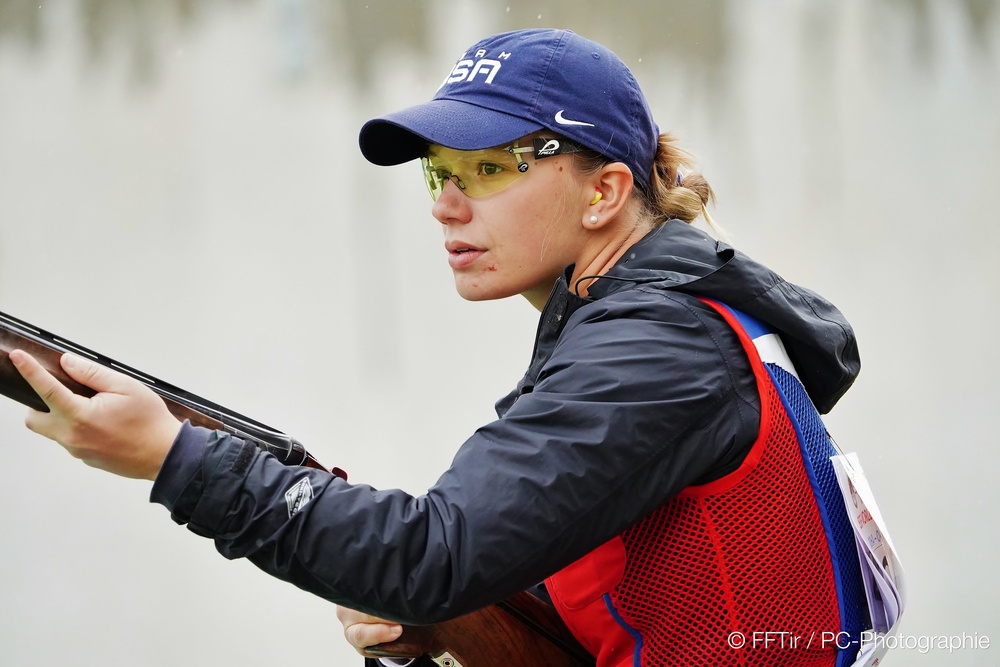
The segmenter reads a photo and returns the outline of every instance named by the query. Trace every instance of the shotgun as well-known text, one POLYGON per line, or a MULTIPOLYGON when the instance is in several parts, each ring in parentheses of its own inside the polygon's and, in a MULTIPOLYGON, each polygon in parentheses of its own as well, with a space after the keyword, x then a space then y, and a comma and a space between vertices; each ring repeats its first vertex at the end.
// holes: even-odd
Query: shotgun
POLYGON ((403 634, 393 642, 366 648, 368 655, 380 657, 415 657, 427 655, 434 664, 444 667, 595 667, 596 659, 583 648, 565 626, 553 606, 525 590, 507 599, 484 609, 430 626, 404 626, 403 634))
MULTIPOLYGON (((595 660, 577 641, 564 625, 553 607, 528 592, 521 592, 497 604, 435 625, 425 626, 405 626, 403 635, 393 642, 367 648, 371 656, 411 658, 425 656, 441 667, 530 667, 536 665, 551 667, 593 667, 595 660)), ((285 465, 300 465, 326 471, 347 480, 346 472, 338 468, 327 470, 297 440, 275 429, 14 317, 0 311, 0 393, 33 409, 48 412, 48 407, 20 375, 8 358, 11 350, 20 349, 34 356, 44 367, 73 392, 87 397, 95 395, 94 390, 71 379, 60 366, 59 359, 63 353, 72 352, 141 381, 158 394, 175 417, 206 428, 225 431, 272 454, 285 465)))
POLYGON ((194 425, 227 432, 271 453, 286 465, 301 465, 330 472, 346 480, 346 474, 338 468, 327 470, 295 439, 279 431, 177 387, 4 313, 0 311, 0 393, 36 410, 48 412, 48 407, 20 375, 9 359, 9 353, 16 348, 33 355, 44 367, 73 392, 87 397, 94 396, 95 391, 71 379, 60 366, 59 359, 63 353, 72 352, 141 381, 161 397, 172 414, 182 421, 189 420, 194 425))

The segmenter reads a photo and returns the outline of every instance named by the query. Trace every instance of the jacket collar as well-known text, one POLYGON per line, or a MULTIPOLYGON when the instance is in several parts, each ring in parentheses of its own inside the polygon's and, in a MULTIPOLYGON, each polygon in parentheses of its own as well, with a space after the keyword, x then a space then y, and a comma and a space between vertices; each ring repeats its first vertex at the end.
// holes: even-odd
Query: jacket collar
MULTIPOLYGON (((612 268, 589 286, 587 298, 579 296, 574 285, 568 285, 574 266, 568 267, 553 289, 539 324, 539 343, 547 346, 541 358, 546 358, 569 316, 585 304, 640 285, 648 285, 715 300, 742 311, 771 326, 780 334, 793 362, 800 370, 804 386, 820 412, 826 413, 848 389, 860 371, 860 358, 853 329, 839 310, 831 303, 812 291, 784 280, 780 275, 727 244, 714 239, 683 221, 671 220, 651 231, 631 247, 612 268)), ((543 351, 536 348, 536 358, 543 351)))

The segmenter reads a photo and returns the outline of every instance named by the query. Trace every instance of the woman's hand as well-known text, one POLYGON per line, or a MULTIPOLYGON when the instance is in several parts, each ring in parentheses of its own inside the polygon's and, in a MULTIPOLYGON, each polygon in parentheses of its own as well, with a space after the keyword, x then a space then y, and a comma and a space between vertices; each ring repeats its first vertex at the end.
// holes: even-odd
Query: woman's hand
POLYGON ((360 654, 365 655, 364 649, 376 644, 394 641, 402 634, 402 626, 370 615, 341 606, 337 606, 337 616, 344 627, 344 635, 347 640, 360 654))
POLYGON ((48 413, 31 410, 24 422, 29 429, 59 443, 72 455, 89 465, 124 477, 154 479, 182 424, 168 411, 162 399, 149 388, 137 380, 73 354, 63 354, 60 365, 71 378, 96 390, 98 394, 88 398, 72 393, 30 355, 20 350, 10 351, 10 361, 50 409, 48 413))

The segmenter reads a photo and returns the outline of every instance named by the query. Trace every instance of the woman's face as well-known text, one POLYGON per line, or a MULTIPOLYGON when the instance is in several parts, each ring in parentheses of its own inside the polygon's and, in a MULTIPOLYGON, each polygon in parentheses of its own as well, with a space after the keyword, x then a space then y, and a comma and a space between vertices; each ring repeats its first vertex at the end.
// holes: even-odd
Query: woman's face
MULTIPOLYGON (((583 187, 572 166, 570 154, 536 160, 528 154, 523 159, 528 165, 527 171, 506 183, 496 192, 470 197, 452 180, 445 180, 431 213, 443 226, 445 247, 455 279, 457 291, 463 298, 474 301, 496 299, 522 294, 539 309, 543 306, 553 284, 567 265, 576 261, 587 238, 582 222, 588 202, 583 187)), ((444 164, 452 157, 458 162, 465 152, 436 148, 444 164)), ((485 168, 487 178, 495 173, 497 166, 489 165, 485 168)), ((477 175, 473 172, 461 178, 469 182, 477 175)), ((531 146, 531 142, 522 140, 517 144, 531 146)), ((475 191, 475 186, 470 182, 466 190, 475 191)))

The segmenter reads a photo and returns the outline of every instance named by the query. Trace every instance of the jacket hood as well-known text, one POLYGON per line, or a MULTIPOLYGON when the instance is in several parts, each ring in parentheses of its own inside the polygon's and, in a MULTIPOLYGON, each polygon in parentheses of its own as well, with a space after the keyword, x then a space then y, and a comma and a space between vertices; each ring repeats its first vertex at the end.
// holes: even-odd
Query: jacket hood
POLYGON ((589 288, 590 297, 601 298, 635 284, 655 284, 659 287, 715 300, 746 313, 769 325, 779 333, 806 390, 819 412, 826 414, 849 388, 860 371, 860 357, 853 329, 836 306, 814 292, 785 280, 773 271, 725 243, 714 239, 680 220, 671 220, 649 233, 629 250, 616 265, 589 288))

